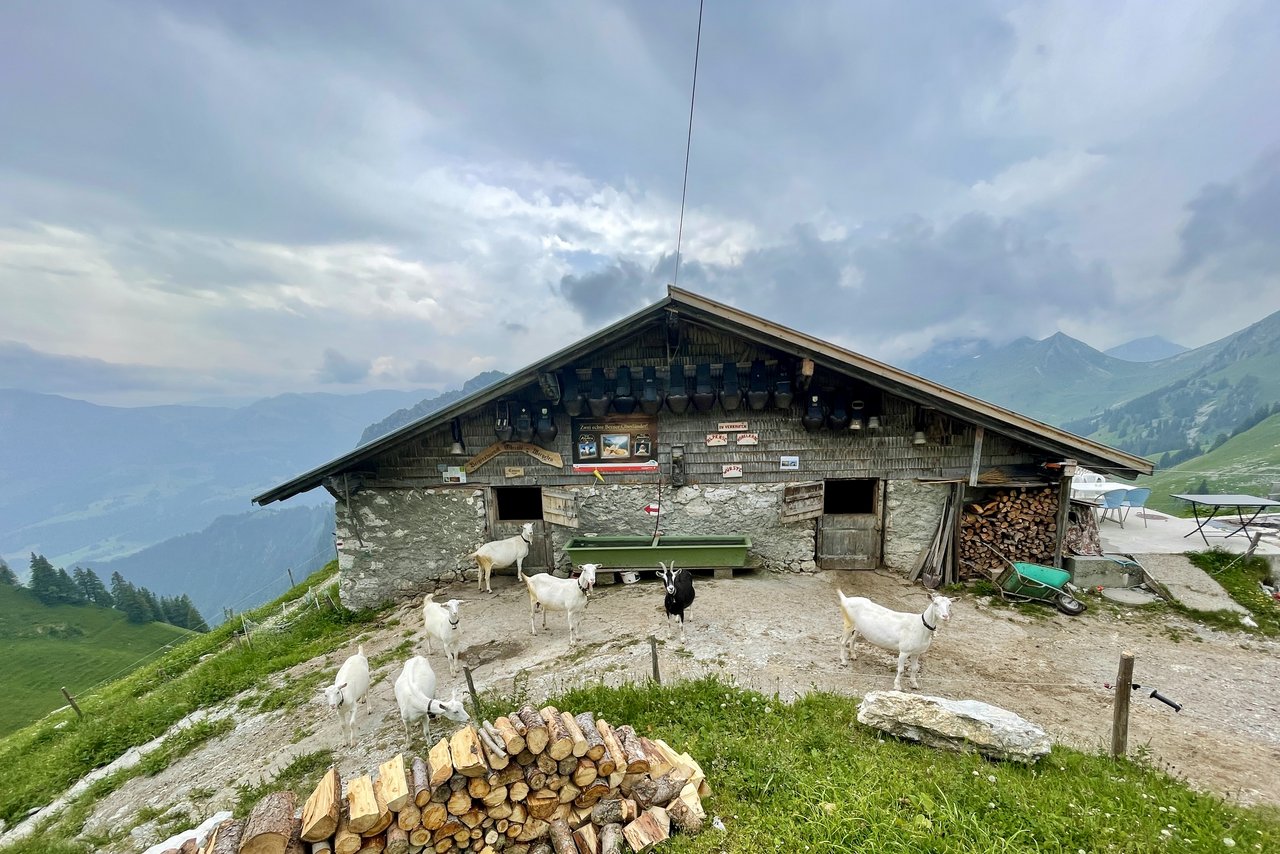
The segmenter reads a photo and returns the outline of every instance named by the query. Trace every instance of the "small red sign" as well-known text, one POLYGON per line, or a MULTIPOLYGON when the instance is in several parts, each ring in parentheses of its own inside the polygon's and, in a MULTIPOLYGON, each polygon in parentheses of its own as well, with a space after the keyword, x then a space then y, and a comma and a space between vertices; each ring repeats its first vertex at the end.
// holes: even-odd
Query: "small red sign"
POLYGON ((661 512, 659 504, 648 504, 643 509, 645 513, 651 516, 656 516, 661 512))

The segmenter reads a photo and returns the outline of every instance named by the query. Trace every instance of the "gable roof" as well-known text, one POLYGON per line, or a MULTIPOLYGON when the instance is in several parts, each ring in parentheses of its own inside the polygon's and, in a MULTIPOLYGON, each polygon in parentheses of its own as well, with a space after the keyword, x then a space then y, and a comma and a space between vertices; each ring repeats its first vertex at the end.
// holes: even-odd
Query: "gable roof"
POLYGON ((1152 473, 1154 465, 1143 458, 1076 435, 814 337, 685 290, 669 286, 667 297, 594 333, 442 409, 421 418, 254 497, 253 502, 260 505, 280 501, 320 486, 325 478, 347 471, 404 443, 435 430, 476 407, 507 396, 537 381, 539 373, 561 369, 584 355, 616 341, 620 333, 656 321, 670 311, 704 325, 729 332, 774 348, 807 357, 832 369, 864 380, 903 398, 1013 438, 1030 446, 1061 454, 1091 468, 1107 470, 1121 477, 1152 473))

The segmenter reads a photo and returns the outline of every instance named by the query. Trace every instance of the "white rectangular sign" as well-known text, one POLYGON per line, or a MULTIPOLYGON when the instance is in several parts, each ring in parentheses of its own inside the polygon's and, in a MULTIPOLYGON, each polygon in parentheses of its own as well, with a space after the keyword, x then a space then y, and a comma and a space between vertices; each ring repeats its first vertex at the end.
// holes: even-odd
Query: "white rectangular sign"
POLYGON ((799 456, 782 456, 780 459, 780 470, 789 471, 799 470, 799 456))
POLYGON ((739 478, 743 477, 743 469, 741 464, 724 464, 722 467, 722 478, 739 478))

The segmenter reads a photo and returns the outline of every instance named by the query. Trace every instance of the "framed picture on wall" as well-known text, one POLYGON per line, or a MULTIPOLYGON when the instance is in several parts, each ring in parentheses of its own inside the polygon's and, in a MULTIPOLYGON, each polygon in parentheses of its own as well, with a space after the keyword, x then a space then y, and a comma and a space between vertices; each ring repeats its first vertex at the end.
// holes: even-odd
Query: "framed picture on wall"
POLYGON ((610 433, 601 435, 601 458, 607 460, 628 460, 632 457, 631 448, 631 437, 629 433, 610 433))
POLYGON ((577 458, 581 460, 593 460, 599 458, 599 450, 597 441, 597 437, 593 434, 587 434, 579 434, 575 450, 577 458))
POLYGON ((658 452, 656 419, 650 416, 636 415, 626 416, 613 415, 600 418, 573 418, 572 423, 574 463, 629 464, 652 461, 658 452))

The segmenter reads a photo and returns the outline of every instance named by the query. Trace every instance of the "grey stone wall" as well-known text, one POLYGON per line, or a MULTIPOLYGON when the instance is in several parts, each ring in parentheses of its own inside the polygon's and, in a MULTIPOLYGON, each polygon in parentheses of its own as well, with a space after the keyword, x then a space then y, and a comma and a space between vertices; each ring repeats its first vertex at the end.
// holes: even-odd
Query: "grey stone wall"
POLYGON ((904 480, 886 481, 885 532, 882 561, 887 568, 908 573, 920 551, 931 543, 941 518, 943 505, 952 486, 944 483, 934 484, 904 480))
POLYGON ((345 606, 356 609, 407 599, 429 589, 436 580, 457 578, 457 572, 475 563, 465 557, 486 540, 486 510, 483 490, 471 488, 449 488, 441 489, 370 489, 355 492, 350 499, 353 521, 344 501, 339 500, 336 509, 336 529, 344 544, 339 556, 341 598, 345 606))
MULTIPOLYGON (((815 524, 812 520, 784 525, 779 521, 783 484, 736 484, 723 486, 687 486, 674 491, 664 490, 661 501, 664 510, 658 528, 668 534, 702 535, 733 534, 750 536, 752 543, 749 561, 755 566, 776 571, 811 571, 815 569, 815 524)), ((572 490, 578 497, 580 528, 576 530, 556 527, 553 534, 557 566, 569 565, 562 548, 570 537, 588 533, 607 535, 652 535, 655 521, 641 510, 657 499, 656 486, 609 485, 598 487, 579 487, 572 490)))

